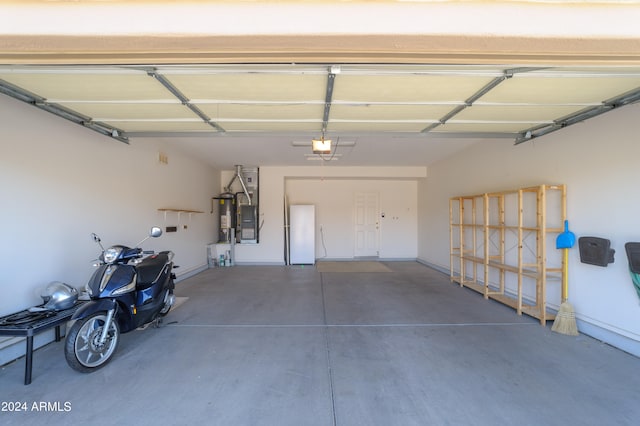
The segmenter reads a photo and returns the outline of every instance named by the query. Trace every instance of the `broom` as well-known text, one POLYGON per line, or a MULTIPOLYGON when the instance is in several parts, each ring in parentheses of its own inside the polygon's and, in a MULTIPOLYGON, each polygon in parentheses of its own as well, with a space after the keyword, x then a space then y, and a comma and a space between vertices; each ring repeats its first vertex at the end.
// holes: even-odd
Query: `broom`
POLYGON ((564 232, 560 234, 556 240, 556 248, 563 249, 563 271, 562 294, 562 301, 551 329, 552 331, 567 335, 571 335, 575 336, 579 334, 577 328, 575 317, 575 312, 573 308, 568 302, 568 249, 572 247, 575 243, 575 235, 568 230, 568 221, 564 221, 564 232))

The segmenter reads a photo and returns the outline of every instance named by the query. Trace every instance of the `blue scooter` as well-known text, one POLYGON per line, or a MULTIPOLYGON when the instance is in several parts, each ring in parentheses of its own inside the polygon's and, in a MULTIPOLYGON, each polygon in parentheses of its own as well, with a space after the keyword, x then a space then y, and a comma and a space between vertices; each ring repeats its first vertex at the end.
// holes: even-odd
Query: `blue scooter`
POLYGON ((159 227, 153 227, 149 235, 133 248, 122 245, 114 245, 105 250, 98 235, 92 234, 94 241, 99 244, 102 250, 97 267, 86 287, 90 301, 79 308, 72 317, 73 324, 67 334, 65 345, 65 358, 70 367, 80 372, 89 373, 102 367, 110 361, 118 346, 120 333, 125 333, 151 323, 159 324, 163 316, 167 314, 175 302, 174 290, 175 286, 172 260, 174 255, 171 251, 163 251, 158 253, 143 251, 139 246, 150 237, 156 238, 163 234, 159 227))

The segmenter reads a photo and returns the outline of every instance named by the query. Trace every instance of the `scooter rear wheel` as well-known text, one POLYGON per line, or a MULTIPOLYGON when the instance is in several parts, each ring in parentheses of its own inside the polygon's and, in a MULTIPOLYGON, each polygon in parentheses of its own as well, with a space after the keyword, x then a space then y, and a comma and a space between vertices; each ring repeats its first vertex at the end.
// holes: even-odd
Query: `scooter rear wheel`
POLYGON ((65 343, 65 357, 68 364, 73 369, 80 372, 87 373, 97 370, 107 364, 113 356, 119 342, 119 336, 120 332, 117 320, 112 321, 104 343, 99 343, 103 328, 106 322, 107 316, 105 312, 98 312, 75 322, 68 333, 65 343))
POLYGON ((175 303, 175 297, 173 293, 173 289, 170 289, 166 290, 164 298, 163 307, 159 313, 159 316, 162 317, 166 316, 169 312, 172 307, 175 303))

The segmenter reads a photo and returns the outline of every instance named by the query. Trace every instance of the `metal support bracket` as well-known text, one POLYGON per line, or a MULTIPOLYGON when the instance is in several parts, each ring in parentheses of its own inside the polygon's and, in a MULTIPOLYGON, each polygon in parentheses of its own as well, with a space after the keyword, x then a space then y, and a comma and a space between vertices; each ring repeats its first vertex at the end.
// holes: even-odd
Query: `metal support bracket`
POLYGON ((517 145, 534 139, 572 125, 589 119, 610 111, 614 109, 640 101, 640 88, 631 91, 614 98, 608 100, 599 105, 583 109, 575 113, 556 120, 551 124, 533 127, 520 133, 513 144, 517 145))
POLYGON ((165 77, 154 70, 147 71, 148 75, 154 78, 159 82, 185 106, 193 112, 206 123, 215 129, 219 132, 225 132, 225 129, 215 122, 201 110, 197 106, 193 105, 189 99, 178 89, 165 77))
POLYGON ((323 136, 327 129, 329 118, 332 102, 332 97, 335 79, 336 75, 334 66, 329 69, 326 89, 325 98, 323 118, 322 125, 322 132, 323 136))
POLYGON ((128 138, 124 131, 102 122, 93 121, 92 118, 78 113, 61 105, 54 103, 49 103, 46 99, 31 93, 6 81, 0 79, 0 93, 4 94, 31 105, 62 118, 124 143, 129 143, 128 138))
POLYGON ((517 73, 527 72, 540 69, 541 68, 530 67, 522 67, 520 68, 506 69, 501 76, 495 78, 470 97, 465 100, 463 104, 457 106, 451 111, 438 120, 438 122, 431 124, 423 129, 420 133, 426 133, 441 125, 443 125, 452 118, 468 107, 470 107, 479 99, 504 81, 513 77, 517 73))

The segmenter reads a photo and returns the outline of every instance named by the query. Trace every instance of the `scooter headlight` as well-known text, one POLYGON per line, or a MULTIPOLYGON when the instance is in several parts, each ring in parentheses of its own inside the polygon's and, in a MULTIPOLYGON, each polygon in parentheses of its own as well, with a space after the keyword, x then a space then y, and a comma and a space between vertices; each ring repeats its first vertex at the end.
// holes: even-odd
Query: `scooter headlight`
POLYGON ((136 283, 135 279, 130 283, 113 291, 111 295, 114 296, 120 295, 126 293, 133 291, 135 289, 136 283))
POLYGON ((103 256, 105 263, 109 264, 114 262, 114 261, 118 259, 118 258, 122 252, 123 249, 120 247, 110 247, 104 251, 103 256))

